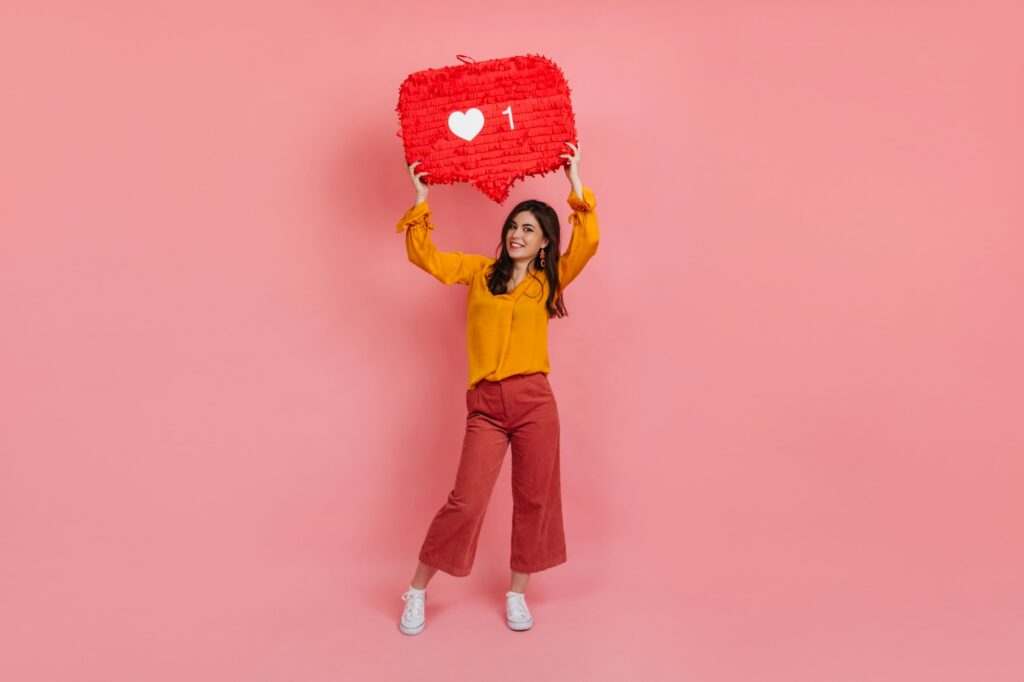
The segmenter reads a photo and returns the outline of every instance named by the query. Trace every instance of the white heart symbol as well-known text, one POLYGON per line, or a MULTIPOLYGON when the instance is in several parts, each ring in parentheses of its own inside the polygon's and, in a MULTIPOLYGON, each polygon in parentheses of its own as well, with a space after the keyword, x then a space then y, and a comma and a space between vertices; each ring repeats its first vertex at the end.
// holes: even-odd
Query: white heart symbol
POLYGON ((481 111, 476 108, 471 108, 464 113, 460 111, 455 111, 450 114, 448 118, 448 125, 450 130, 457 136, 465 140, 470 141, 475 138, 482 129, 484 124, 484 117, 481 111))

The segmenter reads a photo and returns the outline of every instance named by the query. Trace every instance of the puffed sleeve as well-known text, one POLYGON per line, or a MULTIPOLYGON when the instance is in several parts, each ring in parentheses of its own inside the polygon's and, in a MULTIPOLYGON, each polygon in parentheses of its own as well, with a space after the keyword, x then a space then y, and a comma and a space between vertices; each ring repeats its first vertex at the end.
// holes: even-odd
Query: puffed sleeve
POLYGON ((492 261, 486 256, 456 252, 443 252, 438 250, 431 240, 430 233, 434 228, 428 203, 423 201, 408 210, 397 223, 396 232, 406 231, 406 244, 409 261, 413 263, 445 284, 459 283, 468 285, 476 273, 492 261))
POLYGON ((569 245, 565 252, 559 259, 559 282, 563 289, 578 276, 592 256, 596 254, 599 241, 599 233, 596 212, 596 200, 591 189, 584 186, 582 200, 573 189, 568 196, 568 204, 575 210, 569 217, 569 221, 574 226, 569 245))

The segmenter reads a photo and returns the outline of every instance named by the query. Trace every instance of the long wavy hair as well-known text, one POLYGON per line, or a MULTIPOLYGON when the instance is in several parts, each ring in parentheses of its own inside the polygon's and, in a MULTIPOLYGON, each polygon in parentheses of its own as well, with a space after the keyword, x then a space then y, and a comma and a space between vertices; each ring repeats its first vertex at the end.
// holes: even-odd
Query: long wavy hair
MULTIPOLYGON (((512 218, 522 211, 528 211, 534 216, 549 243, 543 250, 545 259, 545 266, 541 268, 540 251, 527 274, 540 282, 533 270, 543 271, 550 286, 546 288, 547 301, 545 306, 549 317, 564 317, 569 314, 565 307, 558 275, 558 266, 560 251, 560 224, 558 215, 550 205, 538 200, 524 200, 511 209, 502 226, 500 246, 496 249, 495 261, 486 276, 489 291, 494 295, 506 294, 508 281, 511 277, 514 267, 514 262, 507 250, 507 233, 512 227, 512 218)), ((542 295, 546 290, 542 285, 542 295)))

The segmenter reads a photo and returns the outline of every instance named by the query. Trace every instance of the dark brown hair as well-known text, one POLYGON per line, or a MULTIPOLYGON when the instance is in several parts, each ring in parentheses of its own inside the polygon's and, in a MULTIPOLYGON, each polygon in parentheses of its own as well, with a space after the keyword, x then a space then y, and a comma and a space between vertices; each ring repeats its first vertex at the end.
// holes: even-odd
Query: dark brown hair
MULTIPOLYGON (((508 280, 511 276, 515 264, 507 250, 507 232, 511 229, 514 216, 523 211, 528 211, 535 217, 544 235, 550 243, 543 249, 545 260, 545 267, 540 266, 540 251, 532 264, 533 269, 545 271, 548 284, 546 307, 549 317, 562 317, 569 314, 564 305, 558 274, 558 265, 560 250, 560 222, 557 214, 551 206, 539 200, 526 200, 513 207, 504 222, 501 233, 501 242, 496 252, 495 260, 486 277, 489 291, 494 295, 506 294, 508 280)), ((539 282, 538 278, 531 269, 528 274, 539 282)))

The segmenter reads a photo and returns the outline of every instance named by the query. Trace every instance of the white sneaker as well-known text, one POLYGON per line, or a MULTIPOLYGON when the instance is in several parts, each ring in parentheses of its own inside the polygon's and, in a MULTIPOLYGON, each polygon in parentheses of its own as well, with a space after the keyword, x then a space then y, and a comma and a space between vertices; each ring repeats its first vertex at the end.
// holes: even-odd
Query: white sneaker
POLYGON ((425 628, 425 609, 426 593, 425 591, 420 594, 415 593, 411 588, 400 596, 405 602, 404 609, 399 624, 399 628, 402 633, 410 635, 418 634, 425 628))
POLYGON ((514 630, 527 630, 531 628, 533 624, 533 620, 525 601, 525 594, 508 591, 506 594, 506 615, 508 627, 514 630))

